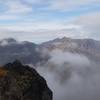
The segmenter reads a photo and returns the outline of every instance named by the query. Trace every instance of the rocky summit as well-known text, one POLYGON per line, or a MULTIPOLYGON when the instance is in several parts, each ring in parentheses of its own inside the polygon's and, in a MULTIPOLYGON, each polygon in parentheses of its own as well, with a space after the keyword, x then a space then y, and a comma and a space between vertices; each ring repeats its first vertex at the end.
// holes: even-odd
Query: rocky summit
POLYGON ((36 70, 26 65, 22 65, 18 60, 14 61, 16 62, 10 63, 7 64, 2 67, 0 67, 0 100, 52 100, 52 92, 49 88, 47 84, 45 79, 38 74, 36 70))

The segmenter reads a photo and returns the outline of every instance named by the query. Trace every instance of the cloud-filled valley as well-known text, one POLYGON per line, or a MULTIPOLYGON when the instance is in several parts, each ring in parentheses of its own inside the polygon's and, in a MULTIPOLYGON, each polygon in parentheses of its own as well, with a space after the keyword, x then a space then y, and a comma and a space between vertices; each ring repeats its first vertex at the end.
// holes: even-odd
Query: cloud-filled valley
POLYGON ((42 53, 42 50, 43 49, 42 57, 48 56, 48 60, 45 63, 41 64, 40 65, 37 69, 41 75, 42 75, 46 78, 49 85, 53 91, 54 93, 54 100, 99 100, 100 96, 100 74, 99 51, 99 41, 95 41, 90 39, 86 39, 80 40, 82 39, 76 40, 78 39, 72 39, 64 37, 65 38, 60 39, 56 39, 52 41, 47 42, 42 44, 43 47, 44 48, 40 49, 42 53), (98 60, 94 57, 96 57, 97 54, 98 56, 98 60))
POLYGON ((54 93, 54 100, 95 100, 99 100, 100 96, 100 77, 100 69, 99 64, 96 63, 92 61, 85 56, 81 54, 79 54, 68 52, 64 52, 60 50, 55 50, 50 53, 50 58, 47 63, 43 65, 37 68, 37 69, 41 74, 42 75, 46 78, 49 85, 53 91, 54 93))

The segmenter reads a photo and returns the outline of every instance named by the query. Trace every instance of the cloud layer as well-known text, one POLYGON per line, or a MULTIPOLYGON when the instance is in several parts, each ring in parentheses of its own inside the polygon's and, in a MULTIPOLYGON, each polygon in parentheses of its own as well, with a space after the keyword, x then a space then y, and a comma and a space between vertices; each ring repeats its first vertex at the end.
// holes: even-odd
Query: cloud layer
POLYGON ((54 95, 54 100, 99 100, 100 98, 100 68, 98 64, 93 61, 92 61, 85 56, 81 54, 82 55, 65 51, 64 52, 60 50, 55 50, 50 53, 50 59, 44 65, 37 68, 37 69, 46 79, 50 87, 53 91, 54 95))

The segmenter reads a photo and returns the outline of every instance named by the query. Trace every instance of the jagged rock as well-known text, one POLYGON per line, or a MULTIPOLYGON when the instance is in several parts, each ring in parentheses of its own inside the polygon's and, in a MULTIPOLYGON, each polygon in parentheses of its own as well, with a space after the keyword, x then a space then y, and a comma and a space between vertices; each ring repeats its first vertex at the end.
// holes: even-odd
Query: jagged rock
POLYGON ((0 100, 52 100, 52 92, 47 85, 46 80, 38 74, 36 70, 26 65, 27 66, 22 65, 18 60, 16 61, 15 62, 6 64, 4 67, 0 67, 0 100))

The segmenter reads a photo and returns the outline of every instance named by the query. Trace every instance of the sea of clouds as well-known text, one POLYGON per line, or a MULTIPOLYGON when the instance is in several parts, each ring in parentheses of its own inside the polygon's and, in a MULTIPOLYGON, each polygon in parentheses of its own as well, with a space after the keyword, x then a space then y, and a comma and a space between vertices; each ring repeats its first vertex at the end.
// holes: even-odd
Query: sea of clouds
POLYGON ((37 67, 37 71, 43 76, 44 76, 47 81, 47 82, 49 86, 53 91, 54 96, 54 100, 100 100, 100 69, 99 64, 95 63, 95 62, 90 60, 87 56, 81 54, 69 52, 58 50, 60 49, 56 49, 49 53, 48 51, 48 54, 50 57, 48 61, 44 64, 37 67))

